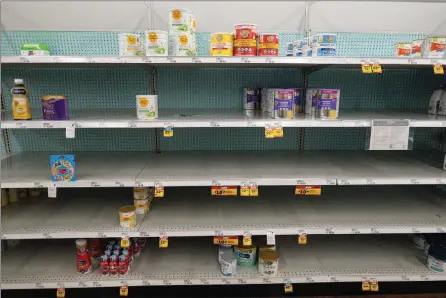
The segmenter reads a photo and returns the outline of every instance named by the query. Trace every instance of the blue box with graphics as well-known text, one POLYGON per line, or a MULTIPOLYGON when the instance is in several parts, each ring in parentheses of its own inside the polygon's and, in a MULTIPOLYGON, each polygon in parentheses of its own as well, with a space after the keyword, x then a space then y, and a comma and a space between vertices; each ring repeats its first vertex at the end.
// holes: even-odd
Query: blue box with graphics
POLYGON ((75 155, 50 155, 50 164, 52 180, 54 182, 65 182, 76 181, 75 160, 75 155))

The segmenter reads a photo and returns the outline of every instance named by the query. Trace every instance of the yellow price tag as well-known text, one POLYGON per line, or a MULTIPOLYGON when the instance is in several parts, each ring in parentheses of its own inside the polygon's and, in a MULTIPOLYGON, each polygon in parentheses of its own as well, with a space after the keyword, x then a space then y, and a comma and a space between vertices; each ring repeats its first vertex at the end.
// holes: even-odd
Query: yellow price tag
POLYGON ((212 186, 211 193, 214 196, 237 196, 238 194, 238 188, 235 186, 212 186))
POLYGON ((382 68, 380 64, 378 63, 374 63, 376 64, 373 64, 372 68, 372 72, 375 73, 382 73, 382 68))
POLYGON ((442 65, 440 64, 435 64, 433 67, 434 71, 434 74, 440 75, 444 75, 444 69, 442 65))
POLYGON ((57 298, 65 298, 65 289, 63 288, 57 288, 56 295, 57 298))
POLYGON ((240 189, 240 196, 250 196, 250 187, 246 186, 241 186, 240 189))
POLYGON ((284 292, 287 293, 292 293, 293 291, 293 286, 291 282, 286 282, 284 285, 284 292))
POLYGON ((126 286, 121 286, 120 289, 120 296, 128 296, 128 287, 126 286))
POLYGON ((363 64, 361 65, 362 71, 362 73, 371 73, 373 72, 372 67, 370 64, 363 64))
POLYGON ((252 244, 252 236, 249 234, 247 234, 243 236, 243 246, 251 246, 252 244))
POLYGON ((298 244, 303 245, 307 244, 307 234, 303 233, 299 235, 298 236, 298 244))
POLYGON ((371 282, 370 283, 370 291, 377 292, 379 291, 379 286, 377 281, 373 281, 371 282))
POLYGON ((164 128, 163 133, 164 137, 173 137, 173 128, 169 127, 165 127, 167 128, 164 128))
POLYGON ((168 236, 160 236, 159 241, 159 248, 168 248, 168 236))
POLYGON ((273 128, 269 127, 265 127, 265 138, 273 138, 275 137, 275 133, 273 128))
POLYGON ((251 186, 250 184, 249 190, 250 196, 258 196, 258 186, 256 184, 252 184, 251 186))
POLYGON ((362 284, 362 291, 370 291, 370 283, 367 281, 363 281, 362 284))
POLYGON ((274 128, 274 138, 282 138, 284 134, 283 132, 283 128, 281 127, 278 127, 274 128))
POLYGON ((164 197, 164 186, 156 186, 155 189, 155 197, 161 198, 159 197, 164 197))
POLYGON ((130 245, 130 239, 128 238, 121 238, 120 245, 123 248, 128 248, 130 245))
POLYGON ((238 237, 236 236, 215 236, 214 239, 214 244, 221 245, 238 245, 238 237))
POLYGON ((295 194, 297 195, 314 196, 320 196, 321 194, 321 186, 296 186, 295 194))

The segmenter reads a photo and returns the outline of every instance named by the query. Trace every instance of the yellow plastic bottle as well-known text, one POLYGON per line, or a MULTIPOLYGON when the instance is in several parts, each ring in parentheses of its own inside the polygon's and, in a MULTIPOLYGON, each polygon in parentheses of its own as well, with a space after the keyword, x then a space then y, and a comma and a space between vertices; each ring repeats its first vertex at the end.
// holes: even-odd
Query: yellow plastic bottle
POLYGON ((12 102, 13 116, 14 120, 31 120, 32 118, 31 112, 28 95, 29 95, 28 89, 24 85, 23 79, 14 79, 14 86, 11 91, 12 98, 12 102))

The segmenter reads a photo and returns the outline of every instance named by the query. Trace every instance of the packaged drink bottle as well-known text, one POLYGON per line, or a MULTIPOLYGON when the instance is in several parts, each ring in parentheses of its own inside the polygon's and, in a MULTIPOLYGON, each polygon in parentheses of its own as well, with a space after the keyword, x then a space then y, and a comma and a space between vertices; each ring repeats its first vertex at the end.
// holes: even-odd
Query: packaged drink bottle
POLYGON ((29 100, 29 90, 25 87, 23 79, 14 79, 14 86, 11 90, 13 116, 14 120, 31 120, 32 118, 31 110, 29 100))

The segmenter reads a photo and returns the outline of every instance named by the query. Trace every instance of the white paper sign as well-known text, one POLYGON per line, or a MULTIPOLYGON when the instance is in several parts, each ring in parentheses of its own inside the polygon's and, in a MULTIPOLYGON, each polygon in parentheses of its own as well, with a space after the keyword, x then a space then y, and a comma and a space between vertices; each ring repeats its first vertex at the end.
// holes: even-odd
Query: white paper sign
POLYGON ((75 127, 73 126, 67 126, 66 129, 66 138, 75 138, 75 127))
POLYGON ((370 143, 369 150, 408 150, 409 138, 409 128, 410 120, 372 120, 372 125, 371 132, 370 143))
POLYGON ((51 198, 56 198, 57 196, 57 189, 55 185, 53 186, 49 186, 48 189, 48 197, 51 198))
POLYGON ((273 232, 267 232, 267 245, 274 245, 276 244, 275 240, 275 236, 273 232))

